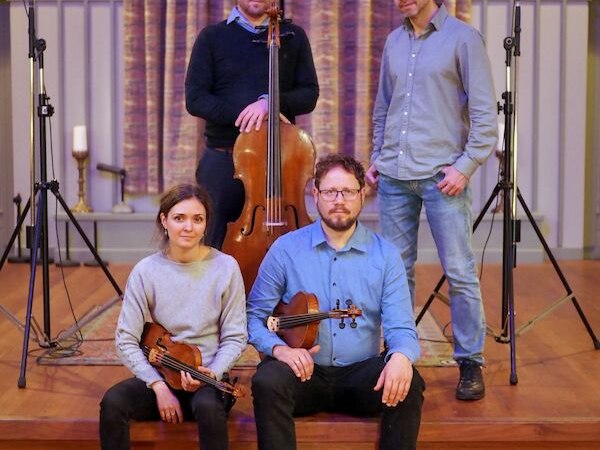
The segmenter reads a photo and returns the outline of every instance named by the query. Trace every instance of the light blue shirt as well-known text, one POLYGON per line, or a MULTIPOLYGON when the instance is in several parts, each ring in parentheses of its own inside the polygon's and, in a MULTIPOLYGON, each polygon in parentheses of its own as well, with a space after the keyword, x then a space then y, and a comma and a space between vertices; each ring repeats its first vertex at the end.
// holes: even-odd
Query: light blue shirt
POLYGON ((346 308, 345 301, 349 298, 363 313, 356 319, 357 327, 352 329, 347 318, 345 329, 339 329, 339 319, 325 319, 320 322, 317 342, 322 348, 313 358, 317 364, 327 366, 346 366, 380 354, 381 329, 388 347, 388 356, 395 352, 404 353, 413 363, 419 357, 420 351, 405 270, 398 251, 394 245, 365 227, 359 222, 355 231, 345 247, 338 251, 328 245, 320 220, 298 230, 283 235, 270 248, 259 269, 256 281, 249 295, 247 304, 249 339, 259 352, 272 356, 273 346, 285 344, 280 337, 266 328, 265 323, 280 299, 287 303, 300 291, 316 294, 321 312, 335 309, 338 298, 341 308, 346 308))
MULTIPOLYGON (((257 34, 265 30, 255 27, 239 10, 236 5, 231 11, 227 19, 227 23, 228 25, 233 22, 236 22, 240 26, 246 30, 252 33, 257 34)), ((264 26, 268 26, 269 22, 268 16, 261 25, 264 26)))
POLYGON ((442 5, 422 35, 416 38, 409 20, 388 35, 383 53, 378 92, 375 103, 373 117, 374 131, 371 161, 381 173, 398 180, 412 180, 429 178, 437 174, 443 166, 452 165, 469 178, 492 152, 497 142, 497 105, 489 61, 482 36, 476 29, 449 15, 447 9, 442 5))

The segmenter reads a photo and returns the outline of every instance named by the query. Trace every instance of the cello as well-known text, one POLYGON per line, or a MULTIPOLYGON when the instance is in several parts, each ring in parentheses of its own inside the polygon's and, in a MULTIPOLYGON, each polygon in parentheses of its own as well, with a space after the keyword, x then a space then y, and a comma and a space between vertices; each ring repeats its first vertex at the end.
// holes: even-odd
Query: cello
POLYGON ((278 54, 280 45, 280 10, 274 0, 267 12, 269 19, 267 44, 269 49, 269 105, 267 126, 239 135, 233 148, 234 176, 242 181, 245 191, 245 202, 240 217, 234 222, 228 224, 226 236, 222 247, 223 251, 235 257, 241 269, 247 294, 250 289, 258 272, 258 268, 265 254, 276 239, 289 231, 297 229, 311 222, 305 206, 305 187, 312 177, 316 154, 315 148, 309 135, 295 126, 280 121, 279 68, 278 54))

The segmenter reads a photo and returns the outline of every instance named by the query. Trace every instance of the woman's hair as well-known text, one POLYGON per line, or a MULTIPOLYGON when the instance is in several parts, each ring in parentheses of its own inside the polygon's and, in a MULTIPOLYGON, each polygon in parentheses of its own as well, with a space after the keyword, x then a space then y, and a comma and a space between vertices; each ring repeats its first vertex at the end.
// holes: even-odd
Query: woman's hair
POLYGON ((159 235, 161 249, 168 245, 168 236, 165 235, 161 217, 162 213, 166 218, 171 209, 177 204, 187 199, 196 198, 204 207, 206 211, 206 230, 208 230, 211 223, 212 209, 211 201, 208 193, 203 187, 196 184, 190 184, 184 183, 172 187, 161 196, 159 210, 156 217, 156 224, 159 235))
POLYGON ((346 171, 354 175, 359 183, 360 188, 365 187, 365 171, 362 165, 357 160, 350 156, 341 154, 328 154, 320 159, 317 163, 315 168, 314 183, 316 188, 319 189, 321 180, 329 171, 336 167, 340 167, 346 171))

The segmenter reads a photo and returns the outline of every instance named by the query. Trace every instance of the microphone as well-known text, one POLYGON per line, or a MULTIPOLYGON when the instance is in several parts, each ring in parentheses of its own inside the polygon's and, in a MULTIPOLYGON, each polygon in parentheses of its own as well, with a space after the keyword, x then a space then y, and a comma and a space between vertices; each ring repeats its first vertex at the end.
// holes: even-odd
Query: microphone
POLYGON ((520 50, 520 45, 521 23, 521 8, 520 1, 517 0, 515 3, 515 7, 514 38, 514 44, 515 48, 514 55, 519 57, 521 53, 520 50))
POLYGON ((126 175, 126 170, 122 168, 115 166, 110 165, 101 163, 98 163, 96 167, 98 169, 96 170, 104 171, 119 175, 123 177, 126 175))

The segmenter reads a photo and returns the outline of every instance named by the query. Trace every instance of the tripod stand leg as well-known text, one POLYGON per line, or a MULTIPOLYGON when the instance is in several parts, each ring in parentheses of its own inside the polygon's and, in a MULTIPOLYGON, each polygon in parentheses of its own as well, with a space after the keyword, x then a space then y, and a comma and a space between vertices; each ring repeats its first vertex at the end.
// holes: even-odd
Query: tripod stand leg
POLYGON ((2 258, 0 261, 0 270, 1 270, 16 239, 21 229, 21 227, 29 210, 31 202, 31 199, 28 199, 25 207, 20 217, 19 218, 12 235, 3 254, 2 258))
POLYGON ((529 221, 533 228, 539 240, 543 247, 545 252, 552 264, 556 273, 561 281, 568 295, 571 299, 575 308, 581 319, 593 342, 595 349, 600 349, 600 342, 594 332, 583 311, 574 295, 572 290, 560 268, 539 228, 536 223, 532 215, 521 194, 519 189, 517 189, 517 197, 527 216, 529 221))
POLYGON ((93 245, 88 238, 61 195, 57 188, 53 188, 52 191, 55 196, 61 205, 63 209, 77 230, 89 249, 109 280, 119 296, 123 296, 123 293, 116 281, 106 266, 106 265, 101 259, 93 245))
POLYGON ((41 230, 39 220, 42 209, 42 202, 38 202, 38 213, 34 231, 34 241, 31 249, 30 268, 30 276, 29 291, 27 303, 26 316, 24 328, 24 338, 23 342, 21 364, 20 373, 18 381, 18 388, 26 388, 26 373, 29 338, 31 323, 33 299, 36 273, 36 257, 39 245, 41 230))
MULTIPOLYGON (((510 354, 511 370, 510 374, 509 381, 511 385, 515 385, 518 383, 518 379, 516 367, 516 350, 515 327, 514 300, 514 294, 513 285, 511 281, 507 297, 508 299, 508 315, 509 337, 510 354)), ((512 281, 512 275, 511 278, 512 281)))
MULTIPOLYGON (((418 325, 420 321, 430 306, 433 301, 436 297, 440 296, 439 291, 443 285, 446 279, 446 275, 442 275, 424 306, 421 310, 415 321, 416 325, 418 325)), ((479 224, 483 219, 494 199, 495 199, 502 188, 501 184, 498 182, 485 204, 482 210, 476 219, 473 225, 473 231, 474 233, 479 224)))

